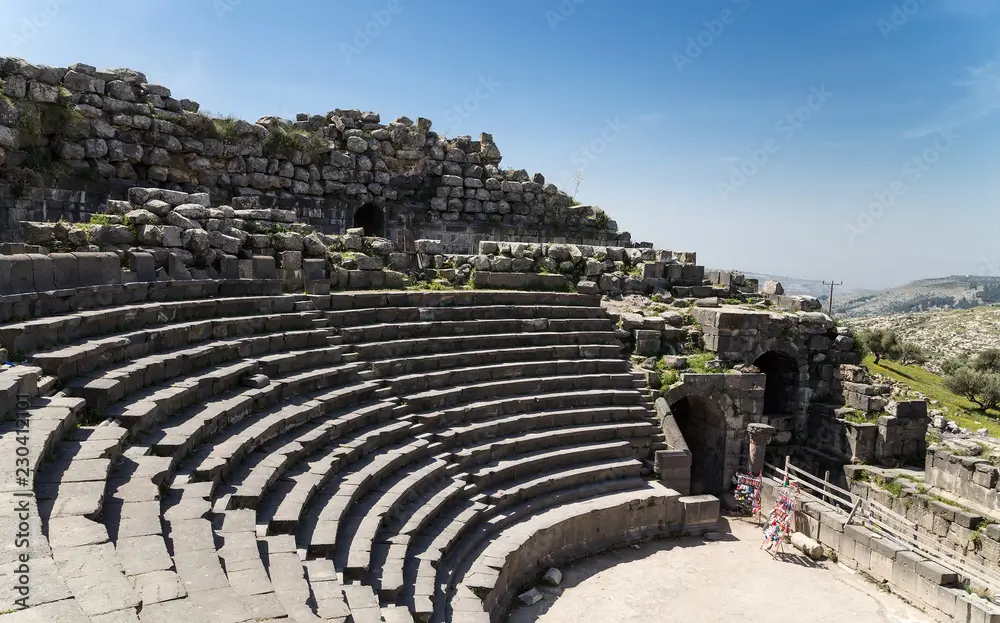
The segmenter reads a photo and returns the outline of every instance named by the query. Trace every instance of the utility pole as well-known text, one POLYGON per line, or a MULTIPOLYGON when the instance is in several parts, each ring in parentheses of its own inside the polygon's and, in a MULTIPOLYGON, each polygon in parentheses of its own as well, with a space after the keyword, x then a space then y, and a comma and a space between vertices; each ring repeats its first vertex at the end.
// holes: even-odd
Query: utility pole
POLYGON ((832 316, 832 308, 834 287, 837 286, 843 285, 843 282, 836 282, 832 281, 830 282, 822 281, 823 285, 830 285, 830 291, 828 303, 828 315, 832 316))

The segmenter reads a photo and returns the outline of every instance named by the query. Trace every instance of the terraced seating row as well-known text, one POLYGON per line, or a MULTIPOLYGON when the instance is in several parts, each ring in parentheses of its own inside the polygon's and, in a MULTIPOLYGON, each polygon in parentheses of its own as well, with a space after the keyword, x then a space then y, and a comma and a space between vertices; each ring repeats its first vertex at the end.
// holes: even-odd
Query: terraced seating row
MULTIPOLYGON (((30 410, 48 425, 37 455, 48 457, 33 485, 52 550, 51 579, 66 585, 34 612, 81 621, 367 621, 460 620, 465 612, 497 617, 510 594, 504 587, 484 605, 474 593, 478 558, 488 545, 525 525, 545 527, 543 516, 590 527, 594 509, 641 501, 628 526, 610 536, 628 538, 663 533, 681 521, 679 494, 647 482, 657 429, 597 298, 566 294, 478 291, 454 293, 358 293, 271 302, 269 315, 230 304, 197 306, 195 320, 179 307, 173 316, 121 327, 129 336, 90 340, 65 330, 56 350, 34 353, 31 361, 54 379, 30 410)), ((531 567, 518 558, 495 573, 515 583, 528 579, 531 567)))
POLYGON ((315 301, 316 297, 305 295, 283 295, 280 281, 192 281, 133 283, 110 286, 91 286, 61 291, 0 296, 0 322, 11 323, 0 326, 0 343, 7 349, 28 355, 39 349, 72 342, 76 340, 143 328, 155 324, 174 321, 177 314, 189 320, 237 315, 292 311, 296 303, 315 301))

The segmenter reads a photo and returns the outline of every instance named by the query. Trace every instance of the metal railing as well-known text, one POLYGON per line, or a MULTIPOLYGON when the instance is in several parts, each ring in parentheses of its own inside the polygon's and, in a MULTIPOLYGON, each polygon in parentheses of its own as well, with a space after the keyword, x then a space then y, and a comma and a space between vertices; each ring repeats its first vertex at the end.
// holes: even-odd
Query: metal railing
POLYGON ((855 510, 857 497, 847 490, 834 485, 827 480, 821 479, 791 464, 790 460, 786 458, 785 467, 778 467, 768 463, 764 464, 764 474, 778 481, 788 480, 796 484, 801 492, 818 501, 826 503, 837 509, 850 513, 855 510))
POLYGON ((858 522, 875 532, 887 537, 901 545, 959 574, 972 582, 988 589, 995 596, 1000 594, 1000 578, 996 570, 989 568, 962 552, 943 547, 939 538, 919 531, 918 525, 881 504, 868 500, 863 500, 858 515, 858 522))
POLYGON ((795 466, 787 458, 784 467, 778 467, 765 462, 764 475, 780 482, 786 480, 796 484, 800 495, 822 502, 847 515, 845 525, 853 523, 861 525, 907 549, 911 550, 932 561, 991 591, 992 595, 1000 595, 1000 575, 997 571, 982 564, 964 553, 944 547, 938 537, 920 532, 918 525, 879 503, 861 498, 850 492, 815 476, 795 466))

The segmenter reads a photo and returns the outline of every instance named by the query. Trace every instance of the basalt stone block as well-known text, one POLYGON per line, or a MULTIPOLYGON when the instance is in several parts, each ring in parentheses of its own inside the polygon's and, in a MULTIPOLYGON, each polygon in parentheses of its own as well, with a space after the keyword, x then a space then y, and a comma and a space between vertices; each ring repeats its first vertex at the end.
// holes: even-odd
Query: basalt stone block
POLYGON ((651 279, 662 279, 664 276, 664 264, 657 262, 650 262, 642 265, 642 280, 651 279))
POLYGON ((47 255, 39 254, 29 254, 28 256, 32 262, 32 266, 34 290, 39 292, 48 291, 55 289, 53 270, 53 262, 47 255))
POLYGON ((136 276, 136 280, 141 282, 156 281, 156 271, 155 260, 152 254, 144 252, 128 252, 127 257, 128 266, 136 276))
POLYGON ((54 253, 49 255, 53 263, 53 269, 54 285, 55 289, 71 289, 80 286, 79 275, 79 261, 76 254, 70 253, 54 253))
POLYGON ((298 270, 302 268, 302 252, 293 250, 289 251, 282 251, 279 255, 281 268, 288 270, 298 270))
POLYGON ((101 285, 115 285, 122 283, 121 263, 117 254, 109 252, 98 253, 101 269, 101 285))
POLYGON ((371 287, 371 279, 370 275, 374 273, 370 271, 352 270, 348 272, 347 287, 351 289, 367 289, 371 287))
POLYGON ((29 256, 25 254, 17 254, 8 256, 12 261, 10 265, 10 293, 23 293, 32 292, 34 288, 33 268, 31 260, 29 256))
POLYGON ((252 259, 240 259, 238 262, 238 279, 253 279, 254 275, 254 263, 252 259))
POLYGON ((0 255, 0 295, 12 294, 12 287, 11 277, 13 260, 8 256, 4 255, 0 255))
POLYGON ((322 279, 320 280, 307 281, 305 285, 305 289, 308 294, 321 295, 326 295, 330 294, 331 288, 331 282, 327 279, 322 279))
POLYGON ((253 264, 253 278, 258 279, 276 279, 276 269, 274 257, 266 256, 254 256, 252 260, 253 264))
POLYGON ((91 253, 84 252, 80 253, 74 253, 77 259, 78 265, 78 286, 85 286, 100 285, 102 282, 103 269, 101 256, 97 253, 91 253))
POLYGON ((218 269, 221 279, 238 279, 241 277, 240 272, 240 261, 235 255, 223 255, 219 260, 219 267, 218 269))
POLYGON ((326 260, 322 259, 305 259, 303 262, 303 267, 305 278, 308 281, 321 280, 326 278, 326 260))
POLYGON ((191 279, 191 273, 189 271, 182 255, 173 252, 169 254, 167 268, 167 273, 171 279, 179 280, 182 279, 191 279))

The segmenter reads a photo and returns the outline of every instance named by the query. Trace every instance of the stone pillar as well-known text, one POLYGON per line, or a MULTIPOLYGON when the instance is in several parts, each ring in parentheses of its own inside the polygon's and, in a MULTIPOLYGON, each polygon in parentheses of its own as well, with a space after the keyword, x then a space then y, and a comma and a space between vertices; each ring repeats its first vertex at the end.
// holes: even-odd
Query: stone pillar
POLYGON ((749 449, 750 465, 751 474, 754 475, 760 474, 764 465, 766 446, 775 433, 774 427, 763 424, 752 423, 747 425, 747 431, 750 437, 749 449))

